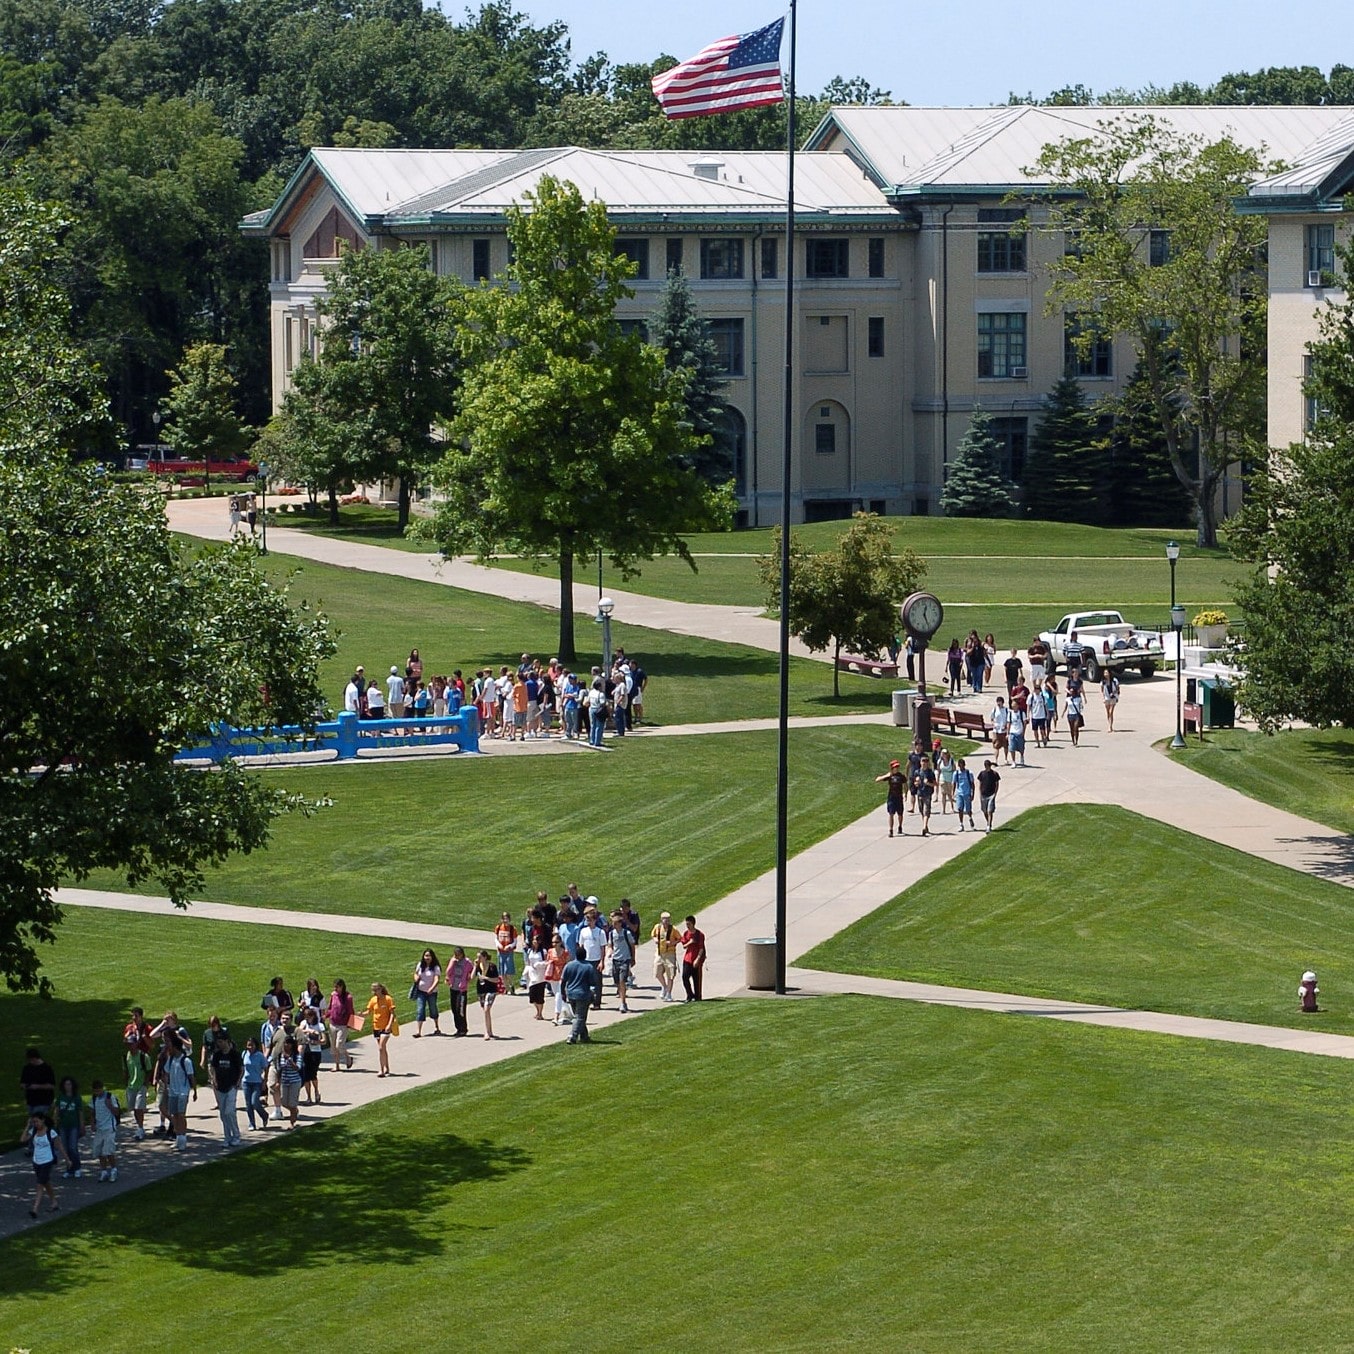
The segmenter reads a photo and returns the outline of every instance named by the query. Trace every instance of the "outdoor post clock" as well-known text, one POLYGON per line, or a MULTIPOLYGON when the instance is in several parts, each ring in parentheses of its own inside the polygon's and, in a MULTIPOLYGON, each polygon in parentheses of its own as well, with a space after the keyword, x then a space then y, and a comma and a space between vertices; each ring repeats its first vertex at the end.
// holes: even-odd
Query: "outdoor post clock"
POLYGON ((900 606, 900 615, 906 629, 916 641, 920 641, 919 648, 924 648, 942 625, 944 614, 942 605, 937 597, 929 592, 919 591, 908 596, 900 606))

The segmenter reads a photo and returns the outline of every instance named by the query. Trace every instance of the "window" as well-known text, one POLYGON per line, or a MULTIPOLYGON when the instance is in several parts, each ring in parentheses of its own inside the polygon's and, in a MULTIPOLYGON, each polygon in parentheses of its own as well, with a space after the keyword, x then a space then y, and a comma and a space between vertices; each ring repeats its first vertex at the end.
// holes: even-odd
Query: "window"
POLYGON ((1171 252, 1171 231, 1164 229, 1151 229, 1149 233, 1149 266, 1154 267, 1162 267, 1169 261, 1171 252))
POLYGON ((634 276, 637 280, 647 280, 649 276, 649 240, 641 238, 618 238, 613 245, 615 254, 626 257, 635 264, 637 270, 634 276))
POLYGON ((734 238, 713 238, 701 240, 701 278, 707 280, 729 280, 742 279, 744 275, 743 254, 743 240, 734 238))
POLYGON ((1018 369, 1023 378, 1026 367, 1026 314, 998 312, 978 314, 978 377, 983 378, 1014 378, 1018 369))
POLYGON ((868 274, 870 278, 883 278, 885 274, 885 239, 881 237, 871 237, 868 242, 868 274))
POLYGON ((479 238, 473 240, 472 249, 472 276, 474 280, 487 280, 490 276, 490 239, 479 238))
POLYGON ((778 275, 778 239, 773 236, 760 240, 760 277, 765 280, 775 280, 778 275))
POLYGON ((1108 378, 1112 376, 1112 340, 1096 332, 1090 347, 1078 347, 1076 340, 1085 333, 1093 332, 1074 317, 1068 316, 1065 321, 1064 340, 1064 371, 1067 376, 1090 378, 1108 378))
POLYGON ((1005 417, 990 419, 991 432, 1000 449, 999 461, 1002 476, 1010 480, 1019 481, 1023 473, 1027 450, 1028 434, 1028 419, 1024 417, 1005 417))
POLYGON ((1024 213, 1019 209, 980 209, 978 213, 979 230, 977 271, 981 273, 998 272, 1024 272, 1026 268, 1026 242, 1024 232, 1024 213), (984 225, 1005 227, 1003 229, 983 230, 984 225))
POLYGON ((811 238, 806 243, 806 277, 815 279, 834 278, 845 278, 849 276, 849 241, 844 238, 822 239, 811 238))
POLYGON ((684 239, 674 237, 666 239, 666 273, 682 273, 684 266, 684 239))
POLYGON ((1313 359, 1308 354, 1304 359, 1304 426, 1306 434, 1310 435, 1314 431, 1318 421, 1326 413, 1326 408, 1311 390, 1310 385, 1314 374, 1313 359))
POLYGON ((884 317, 868 317, 868 328, 867 351, 869 357, 884 357, 884 317))
POLYGON ((647 343, 649 339, 649 332, 647 323, 640 319, 619 319, 618 326, 620 333, 624 336, 638 335, 641 341, 647 343))
POLYGON ((834 454, 836 450, 836 425, 832 423, 817 423, 815 427, 815 451, 819 454, 834 454))
POLYGON ((1334 280, 1335 259, 1334 246, 1334 224, 1323 225, 1309 225, 1305 228, 1306 250, 1306 269, 1308 274, 1320 273, 1321 277, 1320 285, 1325 285, 1334 280))
POLYGON ((706 325, 707 333, 715 347, 717 364, 721 374, 729 376, 744 376, 744 322, 742 318, 710 319, 706 325))

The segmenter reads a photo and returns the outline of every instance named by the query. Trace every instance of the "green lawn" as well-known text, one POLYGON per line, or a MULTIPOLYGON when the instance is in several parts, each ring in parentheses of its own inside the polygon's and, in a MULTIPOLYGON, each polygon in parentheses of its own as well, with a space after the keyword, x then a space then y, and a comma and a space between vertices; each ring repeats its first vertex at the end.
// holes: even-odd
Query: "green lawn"
POLYGON ((362 1005, 373 981, 384 981, 403 1007, 410 973, 422 947, 415 943, 268 926, 217 922, 187 915, 134 914, 70 907, 53 944, 40 949, 44 970, 56 987, 56 1000, 0 991, 0 1045, 10 1052, 14 1075, 0 1078, 0 1119, 19 1124, 17 1071, 24 1047, 39 1045, 59 1075, 74 1074, 85 1092, 94 1076, 116 1086, 122 1085, 119 1036, 132 1005, 141 1005, 154 1025, 167 1009, 175 1009, 197 1041, 210 1015, 219 1014, 242 1042, 262 1021, 259 1002, 273 974, 281 974, 298 997, 308 977, 317 977, 327 996, 336 977, 343 977, 362 1005))
MULTIPOLYGON (((340 507, 340 525, 331 527, 326 502, 322 498, 316 513, 280 512, 271 509, 267 517, 269 530, 275 527, 300 530, 309 534, 365 544, 380 545, 415 553, 432 553, 428 543, 407 538, 397 525, 397 514, 394 510, 371 505, 356 504, 340 507)), ((299 506, 307 502, 303 496, 290 499, 291 504, 299 506)))
POLYGON ((810 967, 1269 1024, 1354 1033, 1354 891, 1277 866, 1113 807, 1063 805, 1036 809, 1004 823, 978 846, 813 951, 800 962, 810 967), (1296 990, 1303 969, 1316 968, 1329 1012, 1313 1017, 1299 1014, 1296 990))
MULTIPOLYGON (((557 897, 571 881, 610 903, 629 895, 645 918, 669 904, 700 910, 773 866, 776 735, 772 732, 634 739, 613 751, 428 762, 328 765, 268 773, 269 782, 335 802, 311 817, 283 817, 266 852, 234 859, 208 876, 204 897, 215 901, 491 927, 505 907, 517 915, 540 887, 557 897)), ((873 779, 902 748, 906 732, 876 725, 792 730, 789 841, 792 856, 859 817, 882 801, 873 779)), ((125 881, 107 872, 90 881, 93 887, 125 888, 125 881)))
POLYGON ((1190 737, 1184 752, 1175 754, 1193 769, 1261 801, 1349 834, 1354 831, 1354 729, 1286 730, 1269 736, 1251 730, 1209 730, 1205 742, 1190 737))
POLYGON ((1354 1127, 1348 1113, 1348 1069, 1339 1061, 852 997, 802 1002, 753 1001, 674 1009, 610 1032, 591 1049, 553 1048, 399 1096, 0 1242, 7 1277, 0 1326, 10 1341, 37 1349, 141 1350, 150 1331, 201 1329, 221 1354, 258 1350, 294 1325, 312 1343, 390 1349, 418 1321, 493 1324, 504 1311, 558 1350, 1256 1350, 1340 1346, 1354 1312, 1342 1239, 1354 1226, 1354 1127), (524 1277, 550 1271, 549 1294, 518 1300, 524 1277), (581 1282, 569 1247, 585 1237, 592 1263, 581 1282))
MULTIPOLYGON (((419 647, 426 675, 449 674, 458 667, 467 677, 482 666, 516 665, 523 651, 546 659, 557 652, 559 625, 557 613, 530 604, 507 601, 436 584, 392 578, 271 553, 263 564, 274 580, 291 579, 295 597, 307 599, 330 616, 339 632, 337 654, 322 666, 322 679, 331 704, 340 708, 343 686, 357 663, 382 681, 392 665, 403 667, 411 648, 419 647)), ((649 722, 663 724, 775 717, 778 699, 776 653, 629 625, 621 615, 612 623, 613 644, 640 658, 650 678, 644 715, 649 722)), ((825 663, 795 658, 791 665, 791 714, 822 715, 888 710, 892 683, 843 674, 840 699, 833 699, 831 667, 825 663)), ((576 623, 580 670, 601 662, 601 629, 585 615, 576 623)))

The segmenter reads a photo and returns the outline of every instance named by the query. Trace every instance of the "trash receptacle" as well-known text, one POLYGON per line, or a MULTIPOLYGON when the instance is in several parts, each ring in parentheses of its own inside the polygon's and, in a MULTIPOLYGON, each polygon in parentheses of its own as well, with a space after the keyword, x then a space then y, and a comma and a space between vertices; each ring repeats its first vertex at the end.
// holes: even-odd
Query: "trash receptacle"
POLYGON ((745 986, 752 990, 773 990, 776 985, 776 965, 777 951, 775 938, 749 938, 745 943, 745 986))
POLYGON ((1203 719, 1205 727, 1214 728, 1231 728, 1235 726, 1235 701, 1231 688, 1225 683, 1212 679, 1205 679, 1202 683, 1202 697, 1203 719))
POLYGON ((892 694, 892 722, 895 727, 909 727, 911 711, 910 699, 912 692, 895 690, 892 694))

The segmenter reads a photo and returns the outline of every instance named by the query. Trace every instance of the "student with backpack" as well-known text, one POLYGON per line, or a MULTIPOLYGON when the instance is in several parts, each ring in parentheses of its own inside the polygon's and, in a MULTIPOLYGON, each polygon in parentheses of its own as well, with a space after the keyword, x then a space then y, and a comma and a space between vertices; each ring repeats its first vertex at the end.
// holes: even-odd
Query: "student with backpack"
POLYGON ((50 1212, 59 1210, 51 1178, 58 1154, 69 1163, 64 1147, 46 1112, 36 1112, 31 1115, 21 1137, 21 1143, 31 1147, 32 1162, 36 1184, 34 1199, 29 1211, 30 1218, 36 1221, 41 1200, 45 1193, 50 1202, 50 1212))
POLYGON ((98 1181, 108 1183, 116 1182, 118 1173, 116 1164, 117 1132, 121 1109, 116 1096, 105 1088, 101 1080, 95 1079, 91 1086, 91 1105, 93 1129, 92 1151, 98 1158, 100 1168, 98 1181))

